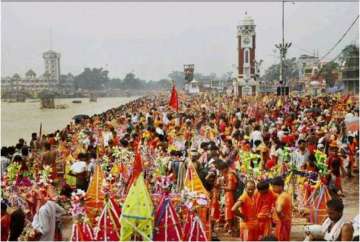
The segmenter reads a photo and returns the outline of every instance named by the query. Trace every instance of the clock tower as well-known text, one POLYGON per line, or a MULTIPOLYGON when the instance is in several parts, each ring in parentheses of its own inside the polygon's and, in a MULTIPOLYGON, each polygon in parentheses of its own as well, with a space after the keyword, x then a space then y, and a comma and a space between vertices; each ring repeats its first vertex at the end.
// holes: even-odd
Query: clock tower
POLYGON ((256 64, 255 59, 256 39, 255 26, 254 21, 245 11, 245 16, 241 23, 237 28, 238 50, 238 57, 237 59, 238 63, 237 70, 238 74, 233 83, 234 89, 234 95, 239 96, 255 96, 257 91, 258 84, 255 79, 256 77, 256 64))

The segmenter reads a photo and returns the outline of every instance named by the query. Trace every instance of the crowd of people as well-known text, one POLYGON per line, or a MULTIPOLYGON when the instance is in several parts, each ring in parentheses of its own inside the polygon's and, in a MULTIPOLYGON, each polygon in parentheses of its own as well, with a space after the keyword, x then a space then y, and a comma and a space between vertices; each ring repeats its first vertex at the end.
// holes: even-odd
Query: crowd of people
POLYGON ((63 207, 78 195, 80 190, 88 192, 98 166, 103 170, 106 182, 114 187, 109 195, 121 205, 134 181, 134 174, 142 174, 150 194, 162 193, 183 195, 188 190, 205 195, 206 215, 201 217, 203 225, 209 223, 207 240, 214 240, 221 234, 246 241, 277 240, 290 241, 293 216, 314 216, 308 207, 323 203, 325 208, 316 207, 316 222, 322 224, 320 239, 308 231, 306 238, 332 241, 356 239, 359 223, 346 220, 343 215, 345 193, 342 186, 344 178, 351 179, 358 171, 359 131, 347 127, 346 119, 359 117, 358 98, 353 96, 285 97, 272 96, 239 98, 215 94, 206 94, 190 96, 180 93, 178 111, 168 106, 168 95, 142 97, 126 104, 88 118, 78 118, 62 129, 50 134, 33 133, 29 144, 21 138, 16 146, 1 147, 1 180, 2 184, 1 217, 1 240, 22 240, 29 226, 32 234, 25 238, 35 240, 61 240, 61 216, 68 215, 71 210, 63 207), (192 189, 186 185, 193 167, 204 189, 192 189), (320 186, 329 196, 324 198, 315 192, 320 186))

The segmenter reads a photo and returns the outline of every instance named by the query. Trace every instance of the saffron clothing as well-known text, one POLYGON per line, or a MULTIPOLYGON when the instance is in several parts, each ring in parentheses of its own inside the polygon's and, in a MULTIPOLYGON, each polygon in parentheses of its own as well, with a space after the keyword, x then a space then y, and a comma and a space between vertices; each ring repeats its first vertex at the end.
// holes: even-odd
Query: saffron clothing
POLYGON ((256 210, 257 217, 258 223, 258 231, 259 239, 261 239, 266 236, 272 234, 272 216, 275 206, 275 202, 277 198, 277 194, 270 190, 266 191, 268 192, 262 193, 258 192, 255 194, 256 210))
POLYGON ((292 203, 291 196, 286 192, 282 192, 278 197, 275 204, 275 207, 278 212, 280 209, 283 216, 280 218, 276 213, 276 222, 275 235, 279 241, 289 241, 290 239, 291 226, 292 214, 292 203))
POLYGON ((244 217, 240 224, 240 236, 241 240, 246 241, 254 241, 258 240, 258 223, 257 219, 256 200, 256 196, 258 195, 254 194, 251 198, 246 191, 240 196, 239 201, 241 201, 240 211, 243 216, 244 214, 244 217))
POLYGON ((232 170, 228 170, 224 176, 225 178, 225 188, 226 186, 225 193, 225 220, 228 221, 233 220, 235 216, 234 215, 234 211, 233 213, 232 208, 235 202, 234 193, 236 189, 238 181, 234 171, 232 170))

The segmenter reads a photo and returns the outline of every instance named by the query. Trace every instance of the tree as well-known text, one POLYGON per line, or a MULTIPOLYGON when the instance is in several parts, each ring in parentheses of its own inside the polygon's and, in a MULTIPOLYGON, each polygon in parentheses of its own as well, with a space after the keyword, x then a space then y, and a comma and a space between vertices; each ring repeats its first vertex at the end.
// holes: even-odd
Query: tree
POLYGON ((141 80, 137 78, 136 77, 134 73, 127 73, 123 81, 124 87, 126 89, 144 89, 146 84, 145 81, 141 80))
POLYGON ((326 82, 326 84, 327 86, 332 87, 334 86, 337 78, 336 71, 337 71, 339 67, 338 63, 337 63, 333 61, 326 63, 321 69, 321 77, 322 75, 326 82))
POLYGON ((167 90, 171 88, 172 84, 172 82, 170 80, 166 79, 162 79, 157 82, 158 86, 157 84, 158 88, 157 89, 167 90))
MULTIPOLYGON (((294 79, 298 79, 299 71, 298 73, 297 61, 295 57, 290 59, 286 59, 284 65, 284 71, 285 77, 288 83, 289 83, 289 81, 294 79)), ((280 75, 280 63, 278 64, 274 64, 269 67, 265 72, 263 76, 260 79, 265 82, 279 81, 280 75)))
POLYGON ((174 80, 177 86, 181 88, 183 88, 185 85, 185 77, 184 72, 180 71, 173 71, 167 76, 172 80, 174 80))
POLYGON ((88 90, 97 90, 104 89, 105 85, 108 84, 109 80, 108 75, 108 71, 101 68, 95 68, 89 69, 91 68, 85 68, 83 72, 74 78, 75 83, 75 87, 88 90))
POLYGON ((266 69, 264 74, 261 78, 262 81, 267 82, 278 81, 279 79, 280 71, 279 69, 280 65, 278 64, 272 64, 267 70, 266 69))
POLYGON ((118 89, 122 89, 124 85, 122 80, 119 78, 114 78, 110 80, 109 85, 110 88, 118 89))

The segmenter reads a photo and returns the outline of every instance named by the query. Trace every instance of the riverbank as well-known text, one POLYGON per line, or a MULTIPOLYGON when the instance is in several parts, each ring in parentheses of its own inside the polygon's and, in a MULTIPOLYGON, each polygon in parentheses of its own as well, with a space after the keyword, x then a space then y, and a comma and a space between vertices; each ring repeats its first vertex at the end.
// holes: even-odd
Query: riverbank
POLYGON ((72 103, 73 99, 55 99, 55 105, 65 105, 68 107, 64 109, 40 109, 40 103, 35 100, 28 100, 23 103, 9 103, 1 102, 1 146, 15 145, 20 137, 29 142, 31 137, 31 132, 39 132, 40 125, 42 122, 42 133, 47 133, 56 131, 58 129, 63 129, 71 121, 73 116, 80 114, 92 115, 100 113, 127 103, 140 97, 134 96, 132 97, 98 98, 97 102, 89 102, 89 98, 78 98, 75 100, 81 100, 81 104, 72 103))

